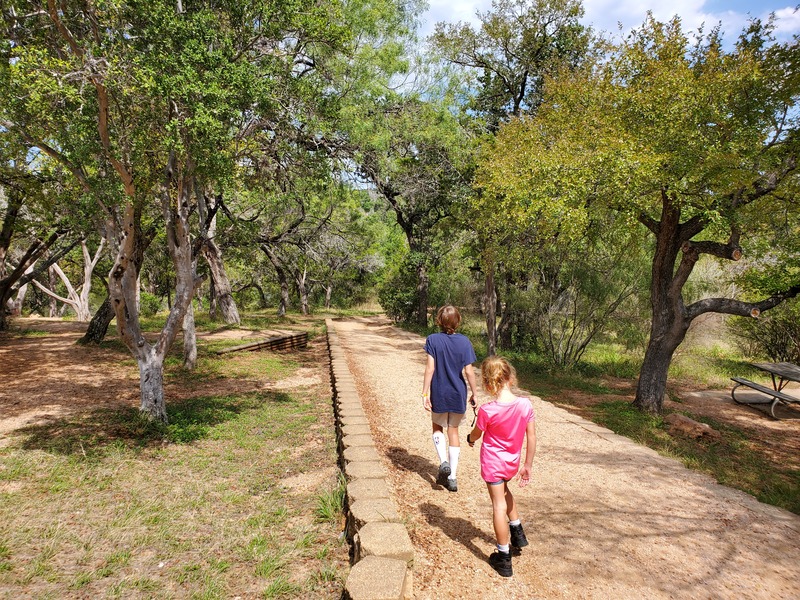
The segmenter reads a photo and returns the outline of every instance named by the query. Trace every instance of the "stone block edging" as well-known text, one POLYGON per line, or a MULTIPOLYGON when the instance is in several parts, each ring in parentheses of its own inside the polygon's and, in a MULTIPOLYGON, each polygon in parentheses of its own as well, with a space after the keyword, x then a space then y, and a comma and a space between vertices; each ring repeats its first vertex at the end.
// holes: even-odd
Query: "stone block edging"
POLYGON ((332 319, 326 319, 332 399, 338 437, 339 460, 347 480, 346 502, 346 534, 353 548, 353 564, 345 584, 345 598, 352 600, 409 600, 413 597, 412 580, 413 550, 407 528, 402 524, 395 501, 390 497, 386 467, 380 462, 368 423, 332 319))

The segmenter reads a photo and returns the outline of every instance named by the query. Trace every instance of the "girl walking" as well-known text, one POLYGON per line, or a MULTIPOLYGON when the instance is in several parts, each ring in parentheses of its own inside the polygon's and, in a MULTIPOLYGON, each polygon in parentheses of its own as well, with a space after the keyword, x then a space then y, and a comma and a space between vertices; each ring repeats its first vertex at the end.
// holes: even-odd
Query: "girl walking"
POLYGON ((503 577, 510 577, 513 573, 510 547, 520 548, 528 544, 519 516, 513 495, 508 485, 512 478, 519 473, 519 484, 522 488, 529 483, 536 446, 535 417, 529 398, 516 396, 510 389, 516 384, 516 374, 512 365, 502 357, 493 356, 484 360, 481 366, 481 375, 484 388, 494 399, 482 405, 479 409, 475 428, 466 437, 470 447, 484 435, 480 451, 481 476, 486 483, 493 509, 493 524, 497 542, 497 549, 489 558, 490 565, 503 577), (525 463, 520 467, 522 445, 527 437, 525 463))

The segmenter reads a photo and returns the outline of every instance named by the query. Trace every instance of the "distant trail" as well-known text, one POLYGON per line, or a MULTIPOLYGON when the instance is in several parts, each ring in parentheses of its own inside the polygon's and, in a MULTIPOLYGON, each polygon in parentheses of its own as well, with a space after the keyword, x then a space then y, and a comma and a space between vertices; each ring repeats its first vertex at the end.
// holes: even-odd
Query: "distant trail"
MULTIPOLYGON (((800 598, 800 516, 758 502, 751 496, 717 484, 712 479, 539 399, 532 398, 537 417, 538 448, 530 487, 521 489, 512 483, 530 544, 513 562, 514 577, 504 581, 485 562, 494 545, 489 498, 479 474, 478 446, 471 450, 464 441, 458 471, 459 492, 450 493, 435 484, 436 469, 429 418, 420 399, 424 366, 423 338, 392 327, 388 320, 376 317, 333 321, 372 427, 374 440, 390 473, 389 482, 416 549, 412 588, 416 599, 467 598, 501 599, 610 598, 616 599, 707 598, 800 598)), ((468 430, 462 425, 462 441, 468 430)))

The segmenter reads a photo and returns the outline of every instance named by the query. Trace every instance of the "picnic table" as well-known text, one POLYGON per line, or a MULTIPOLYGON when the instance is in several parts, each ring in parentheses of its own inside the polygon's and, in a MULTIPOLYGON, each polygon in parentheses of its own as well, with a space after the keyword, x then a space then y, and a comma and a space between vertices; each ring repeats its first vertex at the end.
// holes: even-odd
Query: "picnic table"
POLYGON ((777 362, 773 363, 750 363, 755 367, 770 374, 772 382, 772 388, 757 383, 744 378, 735 377, 731 379, 736 383, 731 390, 732 399, 737 403, 750 405, 763 404, 770 404, 770 413, 772 417, 777 419, 774 410, 778 404, 790 405, 792 403, 800 403, 800 398, 790 395, 783 391, 786 385, 791 382, 800 382, 800 367, 792 363, 784 362, 777 362), (741 385, 757 391, 767 396, 766 398, 745 399, 736 397, 735 392, 741 385))

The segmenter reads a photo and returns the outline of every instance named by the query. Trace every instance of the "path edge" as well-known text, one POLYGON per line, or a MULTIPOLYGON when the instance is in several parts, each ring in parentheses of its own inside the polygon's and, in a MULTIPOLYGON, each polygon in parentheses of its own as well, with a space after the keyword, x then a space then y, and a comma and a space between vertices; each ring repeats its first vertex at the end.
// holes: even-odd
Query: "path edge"
POLYGON ((340 468, 345 475, 346 487, 344 512, 346 517, 345 533, 351 546, 351 569, 345 582, 344 599, 349 600, 411 600, 413 596, 413 581, 412 572, 414 553, 409 534, 403 523, 387 482, 388 472, 380 459, 367 418, 343 349, 340 344, 334 321, 328 317, 326 324, 330 369, 331 388, 340 468))

